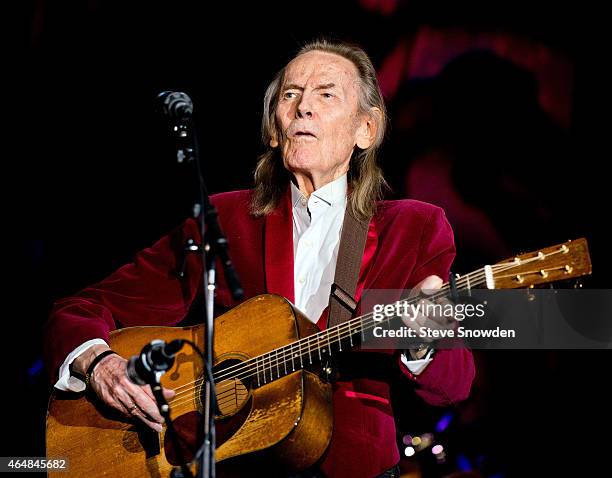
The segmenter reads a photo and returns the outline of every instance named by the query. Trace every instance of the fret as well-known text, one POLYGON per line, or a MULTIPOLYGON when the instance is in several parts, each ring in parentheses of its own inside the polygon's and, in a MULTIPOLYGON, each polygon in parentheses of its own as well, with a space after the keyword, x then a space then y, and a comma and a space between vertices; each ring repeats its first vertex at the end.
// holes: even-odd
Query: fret
POLYGON ((283 361, 284 365, 285 375, 287 375, 287 364, 286 355, 286 351, 284 351, 283 354, 283 361))
POLYGON ((262 363, 263 379, 263 383, 266 384, 267 382, 266 368, 265 361, 265 355, 263 355, 262 358, 262 363))
POLYGON ((342 347, 340 331, 340 327, 337 327, 338 342, 339 346, 339 351, 342 352, 342 347))
POLYGON ((293 343, 291 346, 291 352, 290 350, 291 355, 292 369, 292 371, 295 371, 295 365, 294 358, 295 356, 293 350, 293 343))
POLYGON ((361 341, 363 344, 364 338, 364 328, 365 330, 364 323, 365 317, 361 317, 360 319, 359 332, 361 336, 361 341))
POLYGON ((311 348, 310 343, 310 339, 307 339, 308 350, 308 354, 309 360, 310 365, 312 365, 313 361, 312 363, 311 348))
POLYGON ((302 340, 298 341, 299 347, 300 366, 301 369, 305 368, 304 367, 303 363, 303 359, 301 347, 301 341, 302 340))
POLYGON ((270 377, 270 381, 274 381, 273 374, 272 356, 269 352, 267 355, 268 356, 269 364, 270 377))
POLYGON ((351 348, 355 345, 353 343, 353 339, 351 327, 352 320, 351 319, 348 323, 349 331, 349 336, 350 346, 351 348))
POLYGON ((277 374, 277 378, 280 378, 280 366, 279 357, 278 355, 279 351, 277 348, 276 353, 276 358, 277 374))
POLYGON ((255 363, 256 361, 256 372, 258 387, 261 386, 260 379, 259 364, 259 360, 256 356, 255 363))

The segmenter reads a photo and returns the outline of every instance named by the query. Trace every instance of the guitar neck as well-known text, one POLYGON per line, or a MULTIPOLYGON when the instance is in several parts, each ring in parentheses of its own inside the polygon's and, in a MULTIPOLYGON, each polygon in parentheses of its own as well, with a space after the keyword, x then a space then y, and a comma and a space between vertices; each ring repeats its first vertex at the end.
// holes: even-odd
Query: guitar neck
MULTIPOLYGON (((591 264, 585 239, 579 239, 518 256, 500 262, 494 265, 488 265, 462 276, 453 276, 452 285, 447 281, 435 292, 427 296, 428 300, 434 301, 441 298, 451 298, 455 291, 469 294, 471 289, 504 289, 533 287, 534 285, 583 276, 591 273, 591 264)), ((339 353, 350 350, 360 344, 364 333, 376 326, 380 326, 393 319, 393 317, 374 318, 374 314, 370 312, 330 328, 253 358, 241 365, 241 376, 252 376, 252 386, 260 386, 301 369, 322 363, 339 353)), ((387 304, 397 309, 404 308, 409 309, 422 299, 421 295, 410 298, 401 298, 393 303, 387 304)), ((216 379, 224 380, 232 377, 232 370, 223 370, 216 379)))

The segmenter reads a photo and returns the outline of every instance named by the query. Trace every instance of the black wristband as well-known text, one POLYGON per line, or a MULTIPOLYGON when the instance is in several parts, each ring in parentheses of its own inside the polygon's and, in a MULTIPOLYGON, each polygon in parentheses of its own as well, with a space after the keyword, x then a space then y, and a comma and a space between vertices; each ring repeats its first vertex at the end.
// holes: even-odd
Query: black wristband
POLYGON ((415 348, 411 349, 408 351, 410 356, 412 360, 421 360, 425 358, 431 352, 429 351, 434 351, 435 349, 431 343, 421 343, 415 348), (416 358, 413 354, 414 353, 415 355, 420 353, 424 351, 426 351, 420 358, 416 358))
POLYGON ((84 374, 81 373, 74 370, 74 362, 75 361, 71 362, 69 366, 69 370, 70 376, 74 377, 83 382, 85 382, 86 378, 84 374))
POLYGON ((90 379, 95 367, 101 360, 107 356, 112 354, 116 354, 116 352, 112 350, 106 350, 95 357, 89 366, 86 372, 84 381, 87 388, 89 389, 90 379))

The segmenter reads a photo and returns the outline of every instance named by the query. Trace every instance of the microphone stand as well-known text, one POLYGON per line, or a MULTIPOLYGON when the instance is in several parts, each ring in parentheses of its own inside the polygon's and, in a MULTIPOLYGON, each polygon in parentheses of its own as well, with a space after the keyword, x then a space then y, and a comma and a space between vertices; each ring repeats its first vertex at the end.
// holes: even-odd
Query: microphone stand
MULTIPOLYGON (((236 299, 242 298, 243 292, 228 253, 228 241, 223 235, 217 219, 217 212, 210 202, 206 186, 203 178, 193 117, 189 114, 176 118, 172 129, 177 143, 177 163, 190 162, 195 168, 198 184, 198 200, 194 203, 192 213, 199 221, 202 244, 198 246, 193 238, 188 238, 184 249, 185 253, 200 253, 203 258, 203 286, 205 298, 206 310, 204 333, 205 359, 203 363, 205 384, 203 405, 204 425, 204 440, 196 455, 197 465, 197 477, 202 478, 215 478, 215 410, 215 384, 209 379, 212 375, 214 332, 214 297, 216 286, 216 260, 218 255, 223 265, 225 276, 232 295, 236 299)), ((184 265, 179 275, 185 275, 184 265)))
MULTIPOLYGON (((176 352, 169 356, 162 351, 166 343, 161 340, 154 340, 143 348, 138 356, 131 358, 128 367, 128 375, 133 383, 140 385, 149 384, 160 412, 165 421, 167 428, 166 437, 169 437, 172 441, 180 461, 180 472, 175 468, 171 471, 170 478, 193 478, 191 471, 185 462, 181 447, 176 430, 170 416, 170 408, 163 394, 163 390, 161 384, 161 377, 166 371, 170 369, 174 363, 174 356, 176 352), (161 354, 160 359, 154 360, 152 357, 155 348, 161 354), (136 363, 131 361, 136 359, 136 363), (131 369, 132 364, 134 368, 131 369)), ((182 347, 182 341, 178 348, 182 347)))

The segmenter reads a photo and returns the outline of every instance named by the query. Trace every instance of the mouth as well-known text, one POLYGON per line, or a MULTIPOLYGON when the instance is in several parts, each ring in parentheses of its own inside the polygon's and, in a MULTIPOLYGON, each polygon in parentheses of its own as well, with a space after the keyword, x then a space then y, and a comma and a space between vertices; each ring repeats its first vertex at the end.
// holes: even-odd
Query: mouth
POLYGON ((302 138, 316 138, 316 136, 312 131, 306 130, 299 130, 295 132, 294 132, 293 136, 295 137, 302 138))

